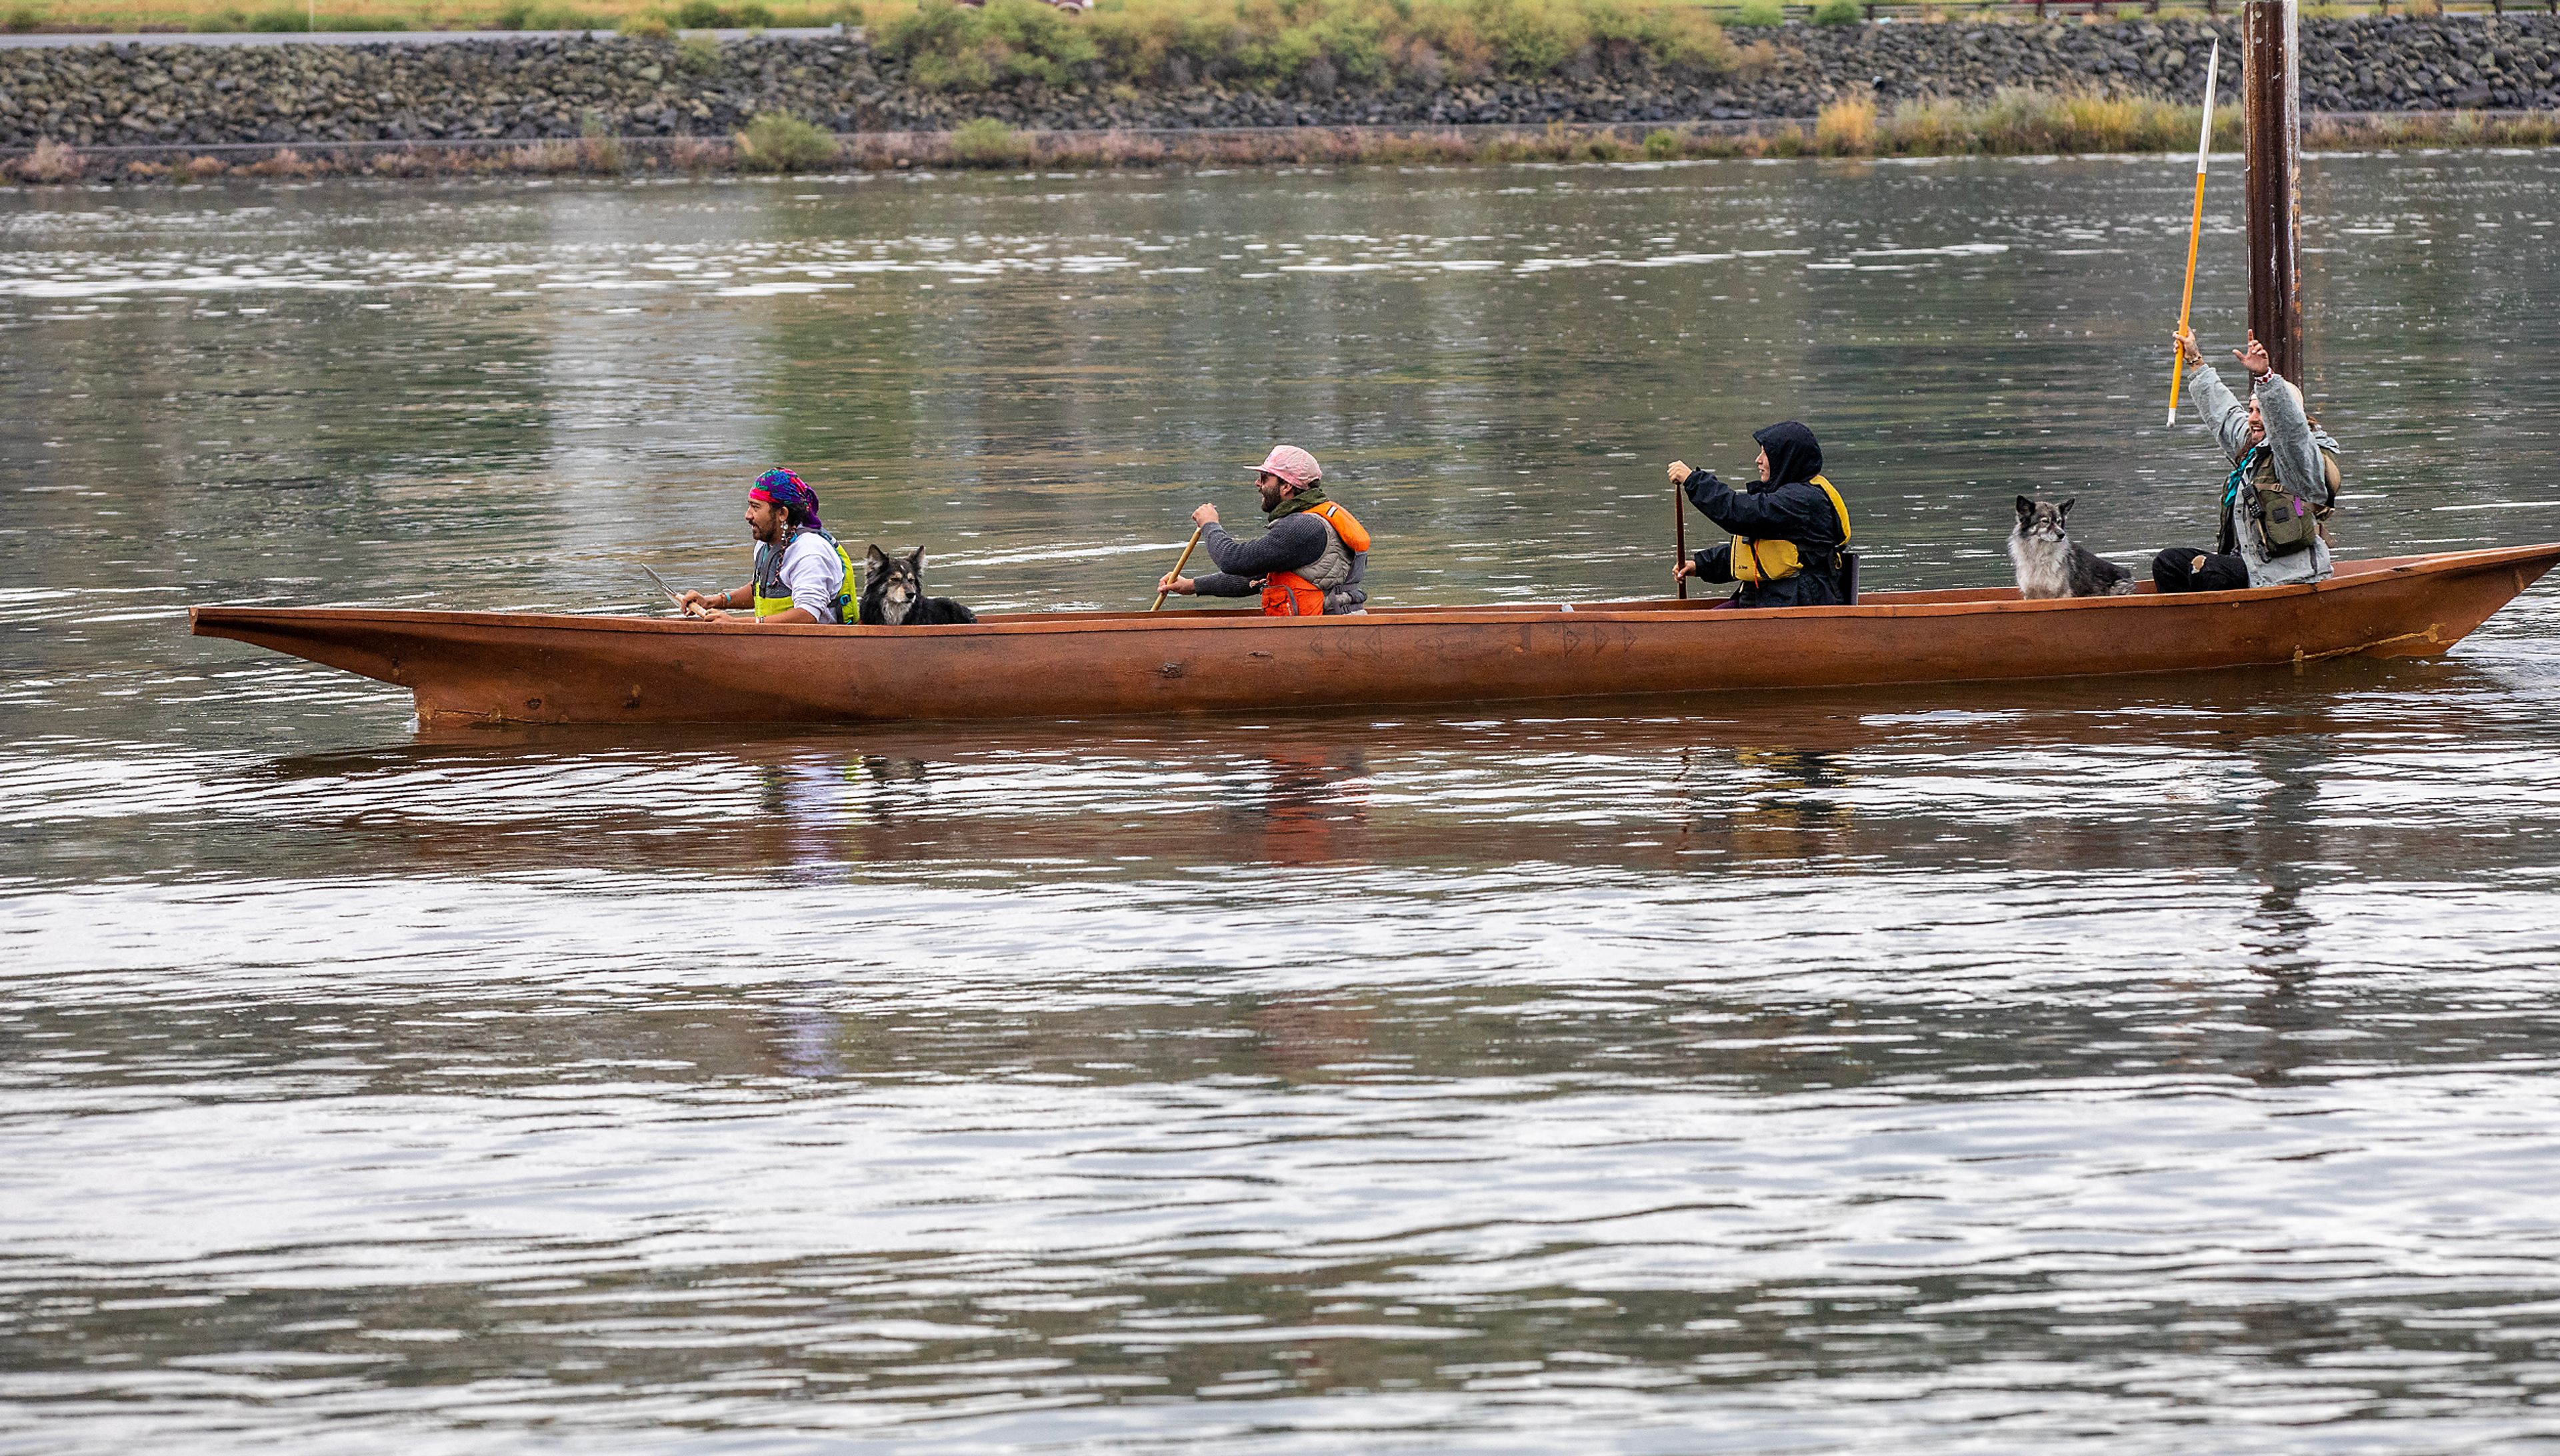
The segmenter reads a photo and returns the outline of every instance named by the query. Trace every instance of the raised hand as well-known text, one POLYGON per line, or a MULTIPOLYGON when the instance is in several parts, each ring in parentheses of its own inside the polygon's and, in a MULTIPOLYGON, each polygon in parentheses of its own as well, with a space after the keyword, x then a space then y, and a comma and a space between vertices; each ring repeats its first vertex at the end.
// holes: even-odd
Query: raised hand
POLYGON ((1213 505, 1203 504, 1194 511, 1191 518, 1196 525, 1203 527, 1210 524, 1217 524, 1219 520, 1217 509, 1213 505))
POLYGON ((2173 338, 2180 359, 2188 366, 2199 366, 2204 362, 2193 333, 2190 329, 2176 332, 2173 338))
POLYGON ((2253 378, 2262 378, 2272 371, 2270 356, 2262 343, 2251 333, 2245 348, 2231 351, 2253 378))

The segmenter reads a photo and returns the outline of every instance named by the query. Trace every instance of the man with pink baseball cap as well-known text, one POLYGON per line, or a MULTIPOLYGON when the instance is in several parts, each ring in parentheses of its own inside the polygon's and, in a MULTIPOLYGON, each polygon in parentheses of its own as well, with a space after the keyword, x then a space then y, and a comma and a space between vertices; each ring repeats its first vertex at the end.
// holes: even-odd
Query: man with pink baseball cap
POLYGON ((1238 597, 1259 592, 1264 615, 1356 614, 1363 610, 1365 556, 1371 544, 1369 535, 1346 508, 1326 498, 1320 464, 1307 450, 1285 443, 1272 449, 1256 471, 1256 482, 1268 524, 1262 536, 1248 543, 1223 531, 1214 505, 1200 505, 1191 518, 1202 528, 1200 543, 1220 570, 1195 579, 1169 573, 1159 581, 1160 590, 1176 594, 1238 597))

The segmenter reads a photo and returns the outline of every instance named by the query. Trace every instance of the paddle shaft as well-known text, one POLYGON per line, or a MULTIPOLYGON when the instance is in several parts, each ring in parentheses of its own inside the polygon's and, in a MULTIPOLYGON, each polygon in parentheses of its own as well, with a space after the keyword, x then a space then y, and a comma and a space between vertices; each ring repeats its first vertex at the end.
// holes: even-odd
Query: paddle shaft
MULTIPOLYGON (((1677 483, 1673 486, 1677 563, 1687 563, 1688 557, 1685 546, 1685 525, 1683 485, 1677 483)), ((1688 595, 1688 578, 1684 574, 1677 579, 1678 598, 1684 600, 1688 595)))
MULTIPOLYGON (((1197 525, 1184 549, 1171 574, 1179 576, 1204 530, 1204 525, 1197 525)), ((1167 590, 1160 590, 1148 611, 1152 612, 1160 610, 1168 594, 1167 590)))
MULTIPOLYGON (((2189 328, 2214 113, 2219 44, 2215 41, 2209 64, 2195 173, 2189 246, 2177 333, 2183 335, 2189 328)), ((2166 424, 2173 427, 2182 380, 2184 351, 2173 343, 2172 377, 2166 424)))
POLYGON ((688 617, 693 617, 704 614, 704 609, 697 607, 690 607, 685 604, 680 593, 674 588, 652 567, 643 563, 640 567, 657 583, 660 588, 678 607, 681 615, 688 617))

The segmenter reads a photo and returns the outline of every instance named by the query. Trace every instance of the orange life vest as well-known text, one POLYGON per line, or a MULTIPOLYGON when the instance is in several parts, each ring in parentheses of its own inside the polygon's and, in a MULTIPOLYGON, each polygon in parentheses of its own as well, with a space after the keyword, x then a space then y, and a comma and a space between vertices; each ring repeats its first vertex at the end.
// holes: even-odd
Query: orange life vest
MULTIPOLYGON (((1324 615, 1326 591, 1295 571, 1279 571, 1266 576, 1260 605, 1264 615, 1324 615)), ((1327 501, 1308 508, 1308 512, 1325 521, 1348 552, 1356 558, 1370 549, 1371 537, 1350 512, 1338 503, 1327 501)))

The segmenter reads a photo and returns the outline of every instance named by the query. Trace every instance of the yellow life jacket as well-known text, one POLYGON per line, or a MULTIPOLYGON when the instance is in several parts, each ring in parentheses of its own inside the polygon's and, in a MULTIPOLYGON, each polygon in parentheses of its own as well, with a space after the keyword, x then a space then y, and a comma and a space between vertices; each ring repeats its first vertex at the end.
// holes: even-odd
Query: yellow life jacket
POLYGON ((832 624, 855 622, 858 614, 858 577, 856 565, 842 544, 828 532, 814 528, 803 528, 790 534, 780 548, 758 547, 752 587, 754 615, 759 619, 792 609, 796 604, 780 575, 784 556, 801 531, 813 531, 835 551, 844 573, 833 603, 832 624))
MULTIPOLYGON (((1801 573, 1805 566, 1795 542, 1774 540, 1756 540, 1737 536, 1732 538, 1730 568, 1735 579, 1746 582, 1766 582, 1788 579, 1801 573)), ((1834 486, 1820 473, 1810 478, 1831 500, 1840 521, 1843 549, 1847 544, 1851 533, 1849 516, 1842 498, 1834 486)))

